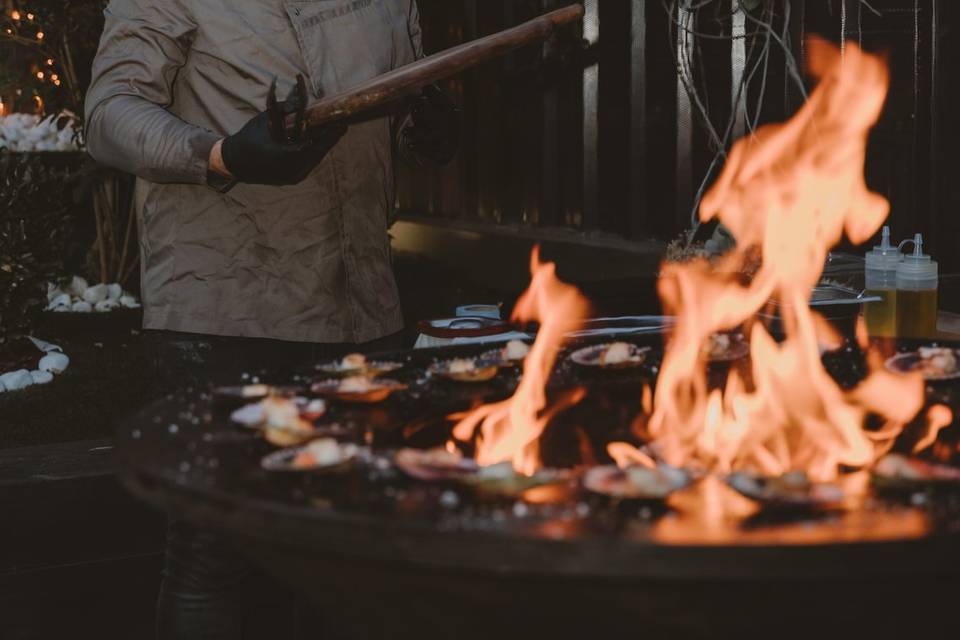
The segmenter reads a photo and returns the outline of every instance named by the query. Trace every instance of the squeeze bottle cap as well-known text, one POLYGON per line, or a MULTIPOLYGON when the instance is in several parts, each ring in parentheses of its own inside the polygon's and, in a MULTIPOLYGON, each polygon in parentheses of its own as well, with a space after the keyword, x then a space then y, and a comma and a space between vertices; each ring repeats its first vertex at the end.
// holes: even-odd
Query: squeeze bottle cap
POLYGON ((913 239, 907 239, 900 243, 899 248, 912 243, 914 247, 913 253, 904 256, 897 270, 898 289, 904 283, 910 285, 922 285, 926 288, 935 288, 938 276, 938 267, 937 262, 933 261, 931 256, 923 253, 923 241, 922 234, 916 233, 913 239))
POLYGON ((890 271, 897 270, 902 258, 899 247, 892 245, 890 241, 890 227, 885 225, 882 229, 882 235, 881 244, 876 246, 865 255, 865 266, 867 270, 890 271))

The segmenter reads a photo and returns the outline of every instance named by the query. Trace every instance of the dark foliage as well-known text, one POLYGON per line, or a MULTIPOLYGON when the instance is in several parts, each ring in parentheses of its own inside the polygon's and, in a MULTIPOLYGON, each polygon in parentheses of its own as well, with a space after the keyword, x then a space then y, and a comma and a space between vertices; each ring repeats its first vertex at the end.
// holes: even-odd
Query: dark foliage
POLYGON ((103 9, 107 3, 103 0, 15 0, 6 4, 11 10, 3 13, 3 3, 0 3, 0 96, 7 105, 8 111, 21 112, 35 112, 37 96, 42 99, 45 113, 58 113, 65 108, 81 116, 86 89, 89 83, 90 70, 103 26, 103 9), (38 79, 37 72, 43 72, 43 77, 38 79), (55 75, 59 84, 52 82, 55 75))
POLYGON ((46 304, 46 284, 69 273, 85 250, 78 247, 78 225, 75 189, 85 161, 84 154, 15 154, 1 153, 0 158, 0 350, 14 337, 27 333, 46 304))

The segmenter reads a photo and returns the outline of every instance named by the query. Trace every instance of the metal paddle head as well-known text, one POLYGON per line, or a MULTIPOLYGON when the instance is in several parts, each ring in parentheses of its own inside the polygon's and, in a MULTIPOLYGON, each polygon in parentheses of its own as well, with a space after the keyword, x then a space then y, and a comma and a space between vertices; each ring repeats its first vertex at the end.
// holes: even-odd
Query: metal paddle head
POLYGON ((305 113, 308 101, 308 96, 305 79, 301 73, 296 76, 296 85, 286 100, 278 102, 277 95, 277 78, 273 80, 267 96, 267 109, 271 132, 275 139, 280 143, 293 144, 302 142, 305 137, 306 124, 305 113), (290 114, 296 117, 292 127, 287 126, 287 118, 290 114))

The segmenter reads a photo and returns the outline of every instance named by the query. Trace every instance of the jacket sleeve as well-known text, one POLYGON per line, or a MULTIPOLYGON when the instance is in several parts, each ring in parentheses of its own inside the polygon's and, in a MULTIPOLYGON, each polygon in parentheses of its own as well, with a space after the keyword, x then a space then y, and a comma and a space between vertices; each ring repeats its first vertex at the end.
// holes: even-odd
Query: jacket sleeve
POLYGON ((86 99, 86 142, 89 153, 99 162, 134 174, 151 182, 204 184, 207 180, 208 159, 211 149, 220 136, 208 130, 185 122, 167 110, 173 101, 172 85, 179 70, 185 63, 196 29, 188 10, 180 0, 112 0, 105 11, 105 27, 93 66, 92 81, 86 99))
POLYGON ((409 0, 408 21, 408 30, 414 54, 414 58, 418 60, 424 57, 422 41, 422 32, 420 22, 420 14, 417 0, 409 0))

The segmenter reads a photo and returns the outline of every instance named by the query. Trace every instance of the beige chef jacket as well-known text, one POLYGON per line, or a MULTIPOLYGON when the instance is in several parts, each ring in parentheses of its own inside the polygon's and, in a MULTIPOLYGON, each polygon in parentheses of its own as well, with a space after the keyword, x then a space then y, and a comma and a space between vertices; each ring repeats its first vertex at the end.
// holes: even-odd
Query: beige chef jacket
POLYGON ((304 182, 289 188, 240 184, 223 194, 207 185, 208 155, 215 141, 238 130, 265 107, 270 82, 277 76, 281 99, 291 90, 297 73, 304 74, 314 98, 330 94, 414 61, 421 54, 418 10, 414 0, 112 0, 105 12, 106 22, 86 103, 86 140, 89 153, 99 161, 137 175, 136 203, 140 228, 141 269, 146 328, 311 342, 365 342, 396 332, 402 327, 399 297, 391 267, 387 219, 394 200, 391 120, 381 119, 354 126, 304 182))

